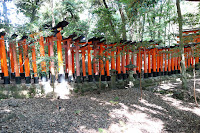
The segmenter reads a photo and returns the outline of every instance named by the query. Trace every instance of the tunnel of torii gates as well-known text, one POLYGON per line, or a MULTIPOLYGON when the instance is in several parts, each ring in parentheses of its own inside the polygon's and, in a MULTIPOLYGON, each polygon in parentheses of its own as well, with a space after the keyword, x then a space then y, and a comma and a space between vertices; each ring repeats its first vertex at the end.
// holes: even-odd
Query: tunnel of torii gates
MULTIPOLYGON (((159 44, 155 43, 149 42, 149 48, 140 47, 135 50, 123 50, 128 47, 136 45, 136 42, 126 41, 121 41, 119 46, 117 43, 107 44, 101 38, 93 37, 86 42, 82 42, 83 36, 70 35, 68 38, 63 38, 60 31, 63 27, 58 25, 53 29, 58 28, 60 29, 54 35, 46 37, 40 36, 40 39, 36 40, 40 43, 40 56, 45 56, 44 46, 48 46, 48 53, 49 57, 54 57, 54 53, 53 48, 54 42, 57 42, 58 72, 58 82, 61 83, 67 79, 68 81, 85 82, 99 81, 100 73, 101 75, 101 81, 111 81, 111 71, 116 70, 117 79, 125 79, 129 76, 128 71, 131 70, 135 73, 132 75, 136 78, 144 71, 143 78, 154 77, 158 76, 176 74, 180 73, 180 66, 181 56, 172 56, 179 51, 174 47, 178 47, 178 45, 167 47, 159 47, 159 44), (124 67, 130 64, 137 66, 134 68, 130 68, 124 67), (101 56, 105 59, 99 58, 95 58, 98 56, 101 56), (63 55, 65 55, 65 61, 63 61, 63 55), (62 49, 64 49, 65 53, 62 53, 62 49), (108 60, 108 55, 112 59, 108 60), (162 52, 164 51, 171 51, 169 52, 162 52)), ((2 73, 1 74, 2 79, 4 79, 4 84, 10 84, 10 78, 15 80, 15 84, 21 84, 21 79, 25 79, 25 83, 30 85, 31 81, 31 76, 34 80, 34 83, 39 83, 39 75, 37 71, 36 57, 35 46, 33 45, 30 46, 31 43, 27 43, 28 36, 24 36, 17 42, 15 38, 18 36, 15 34, 12 35, 12 41, 9 42, 9 50, 7 53, 5 46, 4 40, 5 32, 1 32, 0 47, 1 69, 2 73), (28 49, 31 49, 32 55, 32 62, 29 62, 28 49), (10 71, 8 65, 7 58, 10 58, 10 71), (32 63, 32 67, 31 69, 29 63, 32 63), (31 70, 34 74, 32 75, 30 74, 31 70)), ((184 49, 186 59, 185 64, 186 68, 192 66, 194 62, 197 63, 199 62, 199 57, 193 58, 191 54, 191 46, 197 46, 200 41, 200 37, 196 34, 200 29, 192 30, 185 30, 182 35, 186 38, 192 34, 196 37, 195 38, 190 45, 186 45, 184 49)), ((47 73, 46 70, 46 62, 42 61, 40 65, 43 73, 47 73)), ((54 70, 54 62, 50 61, 49 69, 52 74, 54 70)), ((53 78, 44 74, 40 78, 47 81, 47 78, 53 78)), ((34 37, 31 34, 30 37, 34 37)), ((53 82, 56 80, 50 80, 53 82)))

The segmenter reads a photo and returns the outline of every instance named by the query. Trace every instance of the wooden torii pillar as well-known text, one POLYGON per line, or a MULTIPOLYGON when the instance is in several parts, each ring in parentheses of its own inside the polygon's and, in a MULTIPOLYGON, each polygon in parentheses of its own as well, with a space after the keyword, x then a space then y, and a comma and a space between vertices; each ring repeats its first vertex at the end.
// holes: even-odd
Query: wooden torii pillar
POLYGON ((82 78, 83 82, 87 80, 85 80, 86 78, 86 71, 85 58, 86 60, 85 56, 86 52, 85 51, 87 47, 81 47, 83 48, 79 48, 81 49, 81 53, 82 65, 82 78))
POLYGON ((101 74, 101 81, 105 81, 105 77, 104 64, 106 62, 103 62, 103 57, 104 59, 103 54, 104 47, 103 49, 103 43, 101 42, 99 42, 99 58, 100 56, 99 63, 99 70, 101 74))
MULTIPOLYGON (((33 73, 34 79, 34 83, 37 84, 39 83, 39 79, 37 69, 36 58, 36 54, 35 45, 33 45, 31 46, 32 56, 32 63, 33 71, 34 75, 33 73)), ((28 35, 32 38, 34 38, 34 34, 32 34, 28 35)), ((33 41, 33 43, 34 43, 34 42, 33 41)))
POLYGON ((168 75, 171 75, 171 60, 170 47, 167 47, 168 53, 169 51, 168 56, 168 75))
POLYGON ((79 42, 81 38, 82 37, 79 37, 73 40, 75 43, 75 50, 76 64, 76 82, 79 83, 81 82, 80 68, 79 57, 79 51, 80 47, 79 46, 79 42))
POLYGON ((121 43, 125 44, 121 46, 122 48, 122 52, 123 50, 122 55, 122 71, 123 75, 122 73, 123 77, 124 80, 127 79, 128 75, 128 68, 124 67, 127 66, 130 62, 129 53, 129 49, 127 49, 127 46, 132 42, 130 41, 122 40, 121 43))
MULTIPOLYGON (((44 61, 42 61, 41 64, 42 71, 41 69, 42 73, 41 74, 41 79, 43 82, 47 82, 48 81, 47 77, 46 68, 46 62, 44 61)), ((44 43, 44 39, 43 36, 40 36, 39 42, 40 46, 40 55, 41 57, 45 57, 44 43)))
POLYGON ((13 50, 13 43, 15 42, 10 42, 9 45, 9 55, 10 59, 11 73, 11 79, 14 79, 15 77, 15 73, 14 70, 15 72, 14 67, 14 63, 13 50))
POLYGON ((12 38, 13 42, 11 42, 11 44, 13 56, 14 71, 15 73, 15 80, 16 84, 21 84, 21 77, 20 76, 18 63, 17 59, 16 44, 16 37, 19 35, 13 34, 11 37, 11 40, 12 38))
POLYGON ((120 48, 121 47, 117 46, 116 57, 116 65, 117 77, 118 79, 122 79, 121 74, 121 70, 120 65, 121 67, 120 62, 120 48))
POLYGON ((106 49, 105 54, 106 62, 105 66, 106 76, 106 80, 109 81, 111 80, 110 72, 109 67, 109 61, 108 56, 110 55, 110 51, 107 46, 109 46, 105 44, 104 47, 105 45, 105 51, 106 49))
MULTIPOLYGON (((130 45, 132 45, 133 50, 131 52, 131 60, 132 64, 136 66, 137 59, 136 58, 135 53, 136 49, 135 51, 136 47, 136 42, 131 42, 130 45)), ((136 68, 133 68, 133 73, 134 71, 133 77, 136 78, 137 78, 137 73, 136 68)))
POLYGON ((18 42, 19 56, 19 62, 20 72, 20 76, 23 80, 25 77, 24 69, 23 60, 23 53, 22 55, 23 51, 23 47, 21 41, 18 42))
POLYGON ((161 62, 160 67, 160 71, 162 77, 164 75, 163 64, 164 59, 163 56, 164 55, 163 52, 163 47, 161 47, 159 51, 160 53, 160 64, 161 62))
POLYGON ((57 40, 57 45, 58 61, 58 74, 59 72, 58 77, 58 82, 61 83, 65 81, 65 77, 63 64, 62 51, 62 47, 61 43, 62 39, 61 31, 63 28, 64 27, 68 25, 69 23, 66 21, 63 21, 59 22, 55 27, 51 28, 55 31, 57 40))
POLYGON ((147 61, 147 49, 145 48, 143 49, 144 55, 144 78, 148 78, 148 74, 147 61))
POLYGON ((151 71, 152 67, 151 66, 152 58, 151 57, 152 53, 152 49, 149 48, 148 51, 148 77, 152 77, 152 72, 151 71))
POLYGON ((174 50, 175 46, 170 46, 171 51, 170 49, 171 53, 171 74, 175 74, 175 63, 174 50))
POLYGON ((3 65, 4 79, 4 84, 10 84, 10 78, 8 72, 7 60, 6 56, 6 52, 4 40, 4 37, 6 33, 5 32, 1 32, 0 35, 1 39, 0 37, 0 50, 2 54, 1 55, 1 64, 3 65))
POLYGON ((69 82, 74 81, 73 75, 73 71, 72 58, 72 49, 70 45, 71 45, 71 41, 72 42, 74 37, 76 37, 76 35, 75 34, 71 35, 67 38, 63 39, 62 42, 66 45, 62 46, 65 48, 65 58, 68 58, 64 60, 68 61, 66 63, 67 73, 66 74, 69 82))
MULTIPOLYGON (((156 69, 156 65, 157 63, 156 63, 156 57, 157 55, 156 55, 157 48, 154 46, 159 45, 155 43, 155 44, 152 44, 153 47, 153 49, 152 49, 152 69, 153 69, 153 77, 156 77, 157 76, 157 69, 156 69)), ((159 69, 159 68, 158 68, 159 69)), ((158 71, 159 71, 159 70, 158 71)))
MULTIPOLYGON (((1 73, 0 74, 1 74, 1 78, 3 79, 4 76, 4 66, 2 62, 3 62, 2 49, 0 48, 0 58, 1 58, 1 73)), ((2 39, 0 38, 0 39, 2 39)), ((1 33, 2 34, 2 33, 1 33)), ((1 36, 0 37, 1 37, 1 36)))
POLYGON ((61 43, 62 37, 60 32, 59 31, 56 35, 57 39, 57 47, 58 61, 58 74, 59 72, 58 77, 58 82, 61 83, 65 81, 65 77, 63 64, 62 51, 62 47, 61 43))
POLYGON ((88 42, 88 47, 87 45, 88 50, 87 48, 88 54, 88 78, 89 82, 92 82, 93 80, 92 69, 91 56, 91 52, 92 48, 89 46, 93 43, 92 42, 88 42))
MULTIPOLYGON (((46 39, 46 44, 44 44, 44 46, 48 46, 48 54, 50 58, 52 58, 54 57, 54 48, 53 50, 54 41, 56 41, 56 37, 55 37, 53 35, 46 37, 45 41, 46 39)), ((49 78, 52 84, 53 83, 54 83, 56 79, 55 76, 54 64, 54 60, 52 59, 49 61, 49 78)))
POLYGON ((26 38, 27 40, 28 36, 23 36, 21 40, 23 47, 24 51, 23 52, 24 56, 24 60, 25 72, 25 76, 26 84, 32 83, 31 82, 30 69, 29 61, 28 52, 28 44, 26 44, 26 38))
POLYGON ((94 77, 95 81, 99 81, 99 74, 98 65, 97 61, 96 56, 98 53, 97 54, 98 44, 99 40, 96 38, 94 37, 88 40, 88 41, 90 45, 93 45, 92 50, 93 48, 93 55, 94 55, 92 60, 93 68, 94 77))
POLYGON ((122 54, 121 58, 122 62, 122 76, 124 80, 127 79, 126 71, 126 67, 124 66, 126 65, 125 52, 124 47, 126 46, 122 46, 122 54))

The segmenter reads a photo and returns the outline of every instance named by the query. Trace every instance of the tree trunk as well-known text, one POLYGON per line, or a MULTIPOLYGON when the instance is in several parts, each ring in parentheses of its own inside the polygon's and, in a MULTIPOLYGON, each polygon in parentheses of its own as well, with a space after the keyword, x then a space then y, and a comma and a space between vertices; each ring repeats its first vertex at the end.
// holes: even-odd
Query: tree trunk
POLYGON ((145 12, 143 16, 142 27, 142 34, 141 39, 143 42, 144 35, 144 31, 145 27, 144 29, 145 25, 145 15, 146 17, 145 12))
POLYGON ((121 5, 119 5, 119 10, 122 22, 122 39, 125 40, 127 39, 126 32, 126 21, 124 13, 122 9, 121 5))
POLYGON ((9 33, 9 21, 8 17, 7 8, 6 1, 4 0, 3 3, 3 14, 5 27, 4 27, 7 33, 9 33))
POLYGON ((198 101, 197 103, 195 88, 196 90, 196 81, 195 68, 195 61, 194 52, 194 48, 192 45, 191 49, 192 51, 193 65, 192 63, 193 67, 193 71, 194 83, 193 90, 195 103, 197 107, 198 105, 198 101))
MULTIPOLYGON (((109 19, 109 24, 110 22, 111 29, 116 39, 118 38, 116 32, 114 28, 115 28, 111 19, 109 19)), ((107 10, 108 8, 108 7, 105 0, 103 0, 104 5, 107 10)), ((111 14, 108 14, 109 18, 111 18, 111 14)))
POLYGON ((52 5, 51 10, 52 23, 52 27, 56 26, 55 25, 54 10, 54 0, 51 0, 51 7, 52 5))
POLYGON ((186 72, 185 63, 184 48, 183 40, 182 31, 182 27, 183 23, 182 20, 182 16, 180 6, 180 1, 178 0, 176 0, 177 11, 178 15, 179 31, 179 36, 180 40, 179 44, 180 44, 181 60, 181 75, 182 85, 183 89, 187 89, 188 88, 187 85, 187 81, 186 72))
MULTIPOLYGON (((162 27, 161 26, 161 20, 162 16, 159 15, 159 24, 158 35, 158 39, 162 38, 161 37, 161 32, 160 31, 162 27)), ((162 14, 163 4, 161 0, 160 13, 161 14, 162 14)))

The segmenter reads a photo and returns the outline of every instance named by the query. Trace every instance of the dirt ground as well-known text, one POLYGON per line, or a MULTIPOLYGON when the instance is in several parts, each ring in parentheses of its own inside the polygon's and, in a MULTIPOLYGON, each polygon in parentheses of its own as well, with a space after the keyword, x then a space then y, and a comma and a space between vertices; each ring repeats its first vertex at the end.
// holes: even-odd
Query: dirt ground
MULTIPOLYGON (((143 91, 143 100, 140 99, 140 90, 135 88, 133 89, 129 89, 113 90, 98 94, 88 94, 84 96, 76 95, 71 95, 66 99, 47 99, 43 98, 23 99, 6 99, 0 101, 0 127, 1 133, 12 132, 12 133, 23 132, 28 133, 32 132, 37 133, 47 133, 45 132, 54 133, 97 133, 95 132, 104 133, 160 133, 171 132, 175 133, 186 132, 200 132, 200 108, 195 106, 194 102, 190 102, 176 99, 167 94, 154 93, 150 91, 143 91)), ((179 79, 175 82, 171 83, 163 83, 155 87, 165 89, 172 89, 180 85, 179 79)), ((199 86, 197 82, 197 89, 199 86)), ((192 87, 192 82, 190 84, 192 87)))

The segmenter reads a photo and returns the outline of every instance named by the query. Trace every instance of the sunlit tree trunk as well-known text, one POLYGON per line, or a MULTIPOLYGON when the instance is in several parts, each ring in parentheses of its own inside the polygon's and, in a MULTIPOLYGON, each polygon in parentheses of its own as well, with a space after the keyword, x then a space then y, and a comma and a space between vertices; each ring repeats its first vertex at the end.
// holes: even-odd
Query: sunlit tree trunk
POLYGON ((119 6, 119 10, 122 22, 122 39, 125 40, 127 39, 126 32, 126 21, 124 13, 122 8, 120 4, 119 6))
POLYGON ((4 0, 3 3, 3 14, 5 27, 4 27, 7 33, 9 33, 9 22, 7 10, 6 0, 4 0))
POLYGON ((52 23, 52 27, 56 26, 55 25, 54 10, 54 0, 51 0, 51 11, 52 23))
POLYGON ((182 85, 183 89, 187 89, 188 88, 187 85, 187 81, 186 72, 185 63, 184 48, 183 40, 182 31, 182 27, 183 23, 182 20, 182 16, 180 6, 180 1, 178 0, 176 0, 176 3, 178 16, 179 32, 179 36, 180 40, 179 44, 180 44, 181 60, 181 75, 182 85))
MULTIPOLYGON (((112 31, 114 36, 115 36, 116 40, 117 38, 117 34, 114 28, 115 28, 111 19, 109 21, 111 28, 112 31)), ((105 0, 103 0, 103 3, 106 9, 108 9, 108 6, 105 0)), ((111 18, 111 14, 108 14, 110 18, 111 18)))

